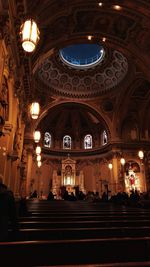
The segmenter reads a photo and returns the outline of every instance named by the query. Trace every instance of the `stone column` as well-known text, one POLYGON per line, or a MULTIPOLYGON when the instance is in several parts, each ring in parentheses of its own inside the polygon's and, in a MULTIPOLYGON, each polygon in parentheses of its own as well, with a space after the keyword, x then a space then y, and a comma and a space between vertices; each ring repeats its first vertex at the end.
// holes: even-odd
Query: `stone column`
POLYGON ((112 170, 112 179, 113 187, 112 185, 113 189, 113 193, 116 194, 118 191, 118 186, 119 182, 118 177, 118 161, 116 156, 115 154, 112 160, 113 167, 112 170))
POLYGON ((83 171, 80 171, 79 180, 79 190, 83 192, 85 192, 84 183, 84 176, 83 171))
POLYGON ((30 194, 30 185, 32 170, 32 165, 33 161, 32 154, 31 152, 27 152, 27 168, 26 183, 26 195, 29 196, 30 194))
POLYGON ((56 198, 58 197, 60 192, 60 188, 61 182, 59 176, 57 175, 57 171, 55 170, 53 171, 52 182, 52 190, 53 194, 57 197, 56 198))

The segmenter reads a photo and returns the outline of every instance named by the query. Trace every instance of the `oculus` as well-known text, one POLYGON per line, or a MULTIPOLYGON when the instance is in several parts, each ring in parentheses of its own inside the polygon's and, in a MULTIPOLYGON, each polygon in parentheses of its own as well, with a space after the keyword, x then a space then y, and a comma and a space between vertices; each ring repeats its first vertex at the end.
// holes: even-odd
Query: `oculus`
POLYGON ((97 44, 73 44, 75 45, 68 46, 60 50, 60 57, 64 63, 73 68, 85 69, 93 67, 98 64, 103 60, 104 56, 104 50, 102 46, 97 44))

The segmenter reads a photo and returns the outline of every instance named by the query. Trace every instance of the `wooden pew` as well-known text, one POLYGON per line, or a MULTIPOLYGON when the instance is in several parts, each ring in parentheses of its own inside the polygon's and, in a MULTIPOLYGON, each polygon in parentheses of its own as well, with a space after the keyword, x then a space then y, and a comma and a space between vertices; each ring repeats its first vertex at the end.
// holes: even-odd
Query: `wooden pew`
POLYGON ((91 264, 110 263, 135 261, 142 262, 150 261, 150 238, 118 238, 96 239, 67 240, 39 241, 30 241, 10 242, 0 243, 0 254, 1 262, 5 263, 4 267, 11 263, 12 266, 31 266, 58 265, 79 264, 77 265, 86 264, 91 264))

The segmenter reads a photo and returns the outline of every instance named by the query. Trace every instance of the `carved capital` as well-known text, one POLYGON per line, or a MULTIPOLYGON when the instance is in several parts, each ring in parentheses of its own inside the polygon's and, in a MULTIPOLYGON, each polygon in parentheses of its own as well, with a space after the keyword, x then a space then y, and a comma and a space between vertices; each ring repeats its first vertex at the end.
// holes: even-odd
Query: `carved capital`
POLYGON ((5 122, 4 129, 4 136, 5 134, 10 135, 11 130, 12 132, 13 125, 7 122, 5 122))

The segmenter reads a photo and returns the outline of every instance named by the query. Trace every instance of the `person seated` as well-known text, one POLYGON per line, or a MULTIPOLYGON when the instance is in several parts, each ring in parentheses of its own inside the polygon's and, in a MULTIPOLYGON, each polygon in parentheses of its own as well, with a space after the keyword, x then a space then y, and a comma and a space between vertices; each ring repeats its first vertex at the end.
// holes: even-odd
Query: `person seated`
POLYGON ((16 231, 18 231, 18 223, 17 216, 15 199, 12 191, 8 190, 6 185, 4 184, 3 183, 1 178, 0 183, 0 241, 7 241, 8 239, 8 231, 10 227, 11 229, 13 234, 16 234, 16 231))
POLYGON ((37 198, 37 191, 35 189, 31 196, 31 198, 37 198))
POLYGON ((52 192, 53 191, 50 191, 47 197, 47 199, 48 201, 53 200, 54 200, 54 196, 52 192))
POLYGON ((22 196, 19 202, 19 216, 28 216, 30 213, 28 211, 26 197, 24 196, 22 196))
POLYGON ((86 195, 81 191, 79 191, 78 198, 78 200, 84 200, 86 197, 86 195))
POLYGON ((102 195, 102 200, 103 202, 107 202, 108 200, 108 194, 104 191, 102 195))
POLYGON ((97 192, 94 194, 93 202, 100 202, 99 192, 95 191, 97 192))
POLYGON ((73 201, 77 200, 77 199, 73 192, 71 192, 71 194, 69 196, 69 200, 73 201))
POLYGON ((69 195, 67 190, 64 191, 63 199, 65 200, 69 200, 69 195))

